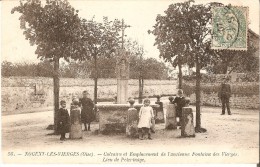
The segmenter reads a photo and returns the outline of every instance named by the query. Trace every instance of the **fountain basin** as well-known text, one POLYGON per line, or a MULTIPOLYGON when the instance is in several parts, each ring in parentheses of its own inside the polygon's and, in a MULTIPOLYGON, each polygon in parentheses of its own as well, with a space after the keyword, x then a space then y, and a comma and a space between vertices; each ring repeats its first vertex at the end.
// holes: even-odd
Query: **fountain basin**
MULTIPOLYGON (((98 104, 96 105, 99 111, 99 132, 102 134, 113 134, 126 133, 127 118, 128 114, 128 109, 130 108, 130 104, 98 104)), ((133 107, 136 108, 138 112, 136 113, 138 119, 138 114, 140 109, 143 104, 137 104, 133 107)), ((151 104, 151 107, 155 110, 153 111, 157 110, 158 107, 159 109, 159 105, 155 104, 151 104)))

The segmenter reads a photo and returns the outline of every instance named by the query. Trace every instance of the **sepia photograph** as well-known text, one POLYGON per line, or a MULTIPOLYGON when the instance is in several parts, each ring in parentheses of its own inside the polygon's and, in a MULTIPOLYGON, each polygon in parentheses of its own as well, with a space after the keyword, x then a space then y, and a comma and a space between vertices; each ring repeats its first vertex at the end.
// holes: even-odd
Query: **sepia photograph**
POLYGON ((260 107, 259 90, 259 0, 246 1, 240 0, 1 0, 1 7, 1 154, 2 164, 177 164, 250 164, 259 165, 259 111, 260 107))

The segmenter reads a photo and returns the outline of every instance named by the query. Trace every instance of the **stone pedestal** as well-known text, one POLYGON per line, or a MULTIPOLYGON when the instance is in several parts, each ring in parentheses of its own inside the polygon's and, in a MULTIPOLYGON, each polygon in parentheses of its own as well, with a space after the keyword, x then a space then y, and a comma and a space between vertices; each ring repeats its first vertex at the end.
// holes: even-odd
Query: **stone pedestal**
POLYGON ((81 117, 80 108, 73 108, 73 106, 70 112, 71 122, 70 136, 69 134, 70 139, 82 139, 82 130, 81 117))
POLYGON ((137 128, 138 122, 138 113, 137 109, 133 108, 129 108, 127 112, 127 120, 126 131, 126 135, 129 137, 134 137, 132 138, 138 137, 138 126, 137 128))
POLYGON ((128 99, 128 79, 117 79, 117 104, 126 104, 128 99))
POLYGON ((159 107, 156 111, 155 117, 156 116, 155 122, 156 124, 159 123, 165 123, 164 117, 163 104, 162 102, 156 102, 154 103, 159 105, 159 107))
POLYGON ((192 108, 188 107, 184 107, 182 108, 182 112, 181 129, 181 136, 184 137, 195 137, 195 130, 193 120, 193 115, 192 108))
POLYGON ((177 126, 176 113, 175 105, 173 104, 168 104, 166 110, 166 118, 165 125, 165 129, 177 129, 177 126))

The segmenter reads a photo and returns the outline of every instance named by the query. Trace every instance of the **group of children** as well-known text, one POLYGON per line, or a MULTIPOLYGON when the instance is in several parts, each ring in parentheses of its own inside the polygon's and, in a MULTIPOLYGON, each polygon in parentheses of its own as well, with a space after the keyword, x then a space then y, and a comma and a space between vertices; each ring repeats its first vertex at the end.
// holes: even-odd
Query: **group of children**
MULTIPOLYGON (((145 100, 144 98, 144 105, 140 108, 139 115, 139 119, 137 127, 138 127, 139 137, 140 140, 148 139, 152 139, 151 135, 152 131, 154 134, 154 122, 155 118, 154 114, 153 109, 150 105, 150 101, 147 97, 145 100)), ((90 126, 91 122, 95 120, 95 116, 94 109, 95 105, 91 99, 86 96, 88 95, 87 91, 83 91, 83 98, 80 99, 74 98, 71 105, 71 109, 74 107, 80 107, 81 109, 81 120, 84 125, 85 129, 83 130, 87 131, 90 131, 90 126)), ((70 132, 70 117, 67 109, 66 108, 66 103, 63 99, 60 103, 61 107, 59 110, 59 117, 58 131, 59 131, 61 135, 60 140, 65 140, 65 134, 70 132)), ((179 117, 179 120, 178 125, 180 125, 182 113, 182 107, 184 107, 186 103, 185 99, 183 95, 182 89, 178 90, 177 96, 173 101, 173 98, 169 97, 170 103, 177 105, 176 106, 177 117, 179 117)))
MULTIPOLYGON (((83 96, 81 99, 75 98, 72 99, 72 102, 70 110, 76 109, 80 109, 81 111, 81 121, 84 125, 85 131, 90 131, 90 126, 91 122, 95 120, 94 103, 89 97, 88 99, 88 93, 87 91, 83 91, 83 96)), ((58 131, 61 135, 60 140, 65 140, 65 134, 70 132, 70 117, 67 109, 66 108, 66 101, 62 100, 61 99, 60 104, 61 108, 59 110, 58 115, 59 113, 58 119, 59 117, 58 126, 58 131)))
MULTIPOLYGON (((155 118, 154 117, 154 113, 152 108, 150 105, 150 101, 147 97, 144 101, 144 105, 140 108, 139 115, 138 127, 139 137, 140 140, 148 139, 152 140, 151 133, 154 133, 154 129, 153 124, 155 118)), ((181 89, 179 89, 176 97, 173 100, 173 97, 169 97, 170 103, 175 104, 176 108, 176 117, 180 118, 177 124, 179 126, 181 126, 182 112, 182 108, 188 103, 183 94, 183 90, 181 89)))

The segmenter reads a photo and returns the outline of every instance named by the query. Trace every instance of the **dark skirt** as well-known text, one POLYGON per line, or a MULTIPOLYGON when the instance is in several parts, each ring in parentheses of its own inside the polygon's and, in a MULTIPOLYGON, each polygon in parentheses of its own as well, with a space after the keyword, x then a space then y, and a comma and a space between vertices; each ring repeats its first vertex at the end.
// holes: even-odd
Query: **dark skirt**
POLYGON ((182 117, 182 108, 177 108, 176 111, 176 117, 182 117))
POLYGON ((95 120, 95 114, 93 110, 94 109, 82 109, 81 116, 82 123, 90 123, 95 120))

